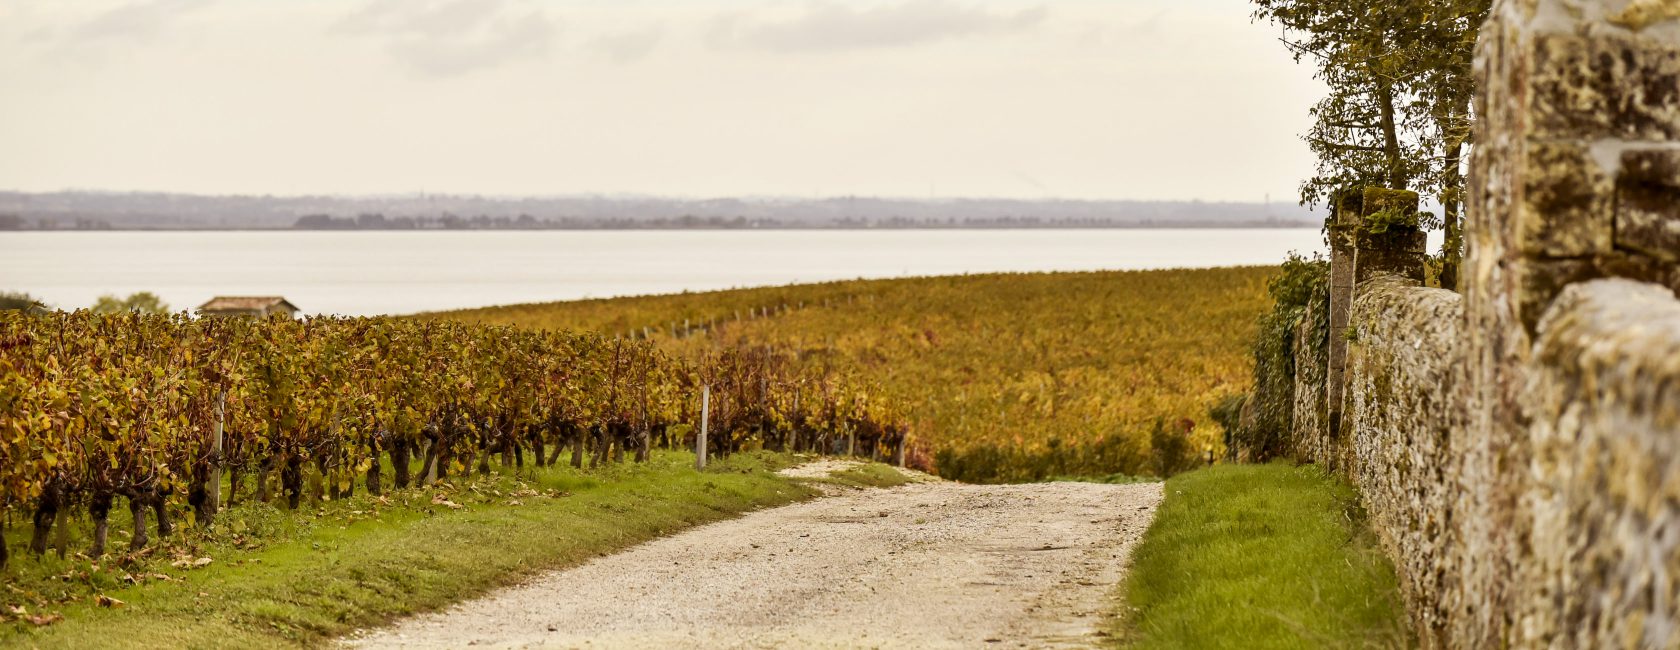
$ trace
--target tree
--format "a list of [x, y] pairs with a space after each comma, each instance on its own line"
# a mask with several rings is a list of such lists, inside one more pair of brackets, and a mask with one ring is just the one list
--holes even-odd
[[6, 291], [8, 292], [0, 292], [0, 311], [15, 310], [21, 310], [39, 312], [47, 309], [45, 304], [27, 293]]
[[1311, 61], [1317, 68], [1315, 76], [1329, 86], [1329, 94], [1310, 109], [1315, 123], [1303, 137], [1318, 158], [1316, 174], [1301, 184], [1301, 203], [1309, 206], [1326, 200], [1339, 188], [1379, 185], [1434, 195], [1442, 208], [1441, 220], [1424, 217], [1423, 228], [1444, 227], [1447, 236], [1443, 249], [1443, 286], [1454, 286], [1463, 242], [1459, 230], [1464, 178], [1460, 170], [1466, 147], [1470, 145], [1471, 100], [1474, 90], [1471, 64], [1476, 36], [1487, 16], [1492, 0], [1255, 0], [1255, 18], [1270, 20], [1283, 28], [1282, 41], [1298, 61]]
[[90, 310], [96, 313], [118, 313], [126, 311], [131, 311], [150, 314], [166, 314], [170, 312], [170, 307], [152, 292], [142, 291], [120, 299], [111, 293], [99, 297]]

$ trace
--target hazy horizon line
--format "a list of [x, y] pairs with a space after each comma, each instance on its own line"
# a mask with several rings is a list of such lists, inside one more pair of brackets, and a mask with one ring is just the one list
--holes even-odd
[[72, 194], [119, 195], [155, 195], [217, 198], [307, 199], [314, 198], [349, 199], [406, 198], [426, 197], [508, 200], [537, 199], [646, 199], [676, 201], [746, 200], [751, 201], [820, 201], [855, 199], [931, 203], [973, 201], [1057, 202], [1072, 203], [1190, 203], [1240, 205], [1271, 205], [1275, 203], [1303, 207], [1298, 201], [1265, 199], [1243, 201], [1194, 198], [1165, 199], [1155, 198], [1082, 198], [1060, 196], [1028, 197], [969, 195], [910, 196], [906, 195], [826, 194], [808, 196], [788, 194], [738, 194], [704, 195], [663, 194], [626, 191], [612, 192], [505, 194], [492, 193], [412, 191], [359, 193], [219, 193], [160, 190], [82, 188], [71, 187], [54, 190], [33, 190], [0, 188], [0, 193], [28, 195]]

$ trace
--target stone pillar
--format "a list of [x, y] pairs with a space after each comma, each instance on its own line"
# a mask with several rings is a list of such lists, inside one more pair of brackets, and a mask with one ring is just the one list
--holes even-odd
[[1523, 583], [1533, 519], [1520, 498], [1529, 485], [1532, 456], [1529, 437], [1530, 415], [1523, 406], [1535, 328], [1545, 310], [1568, 283], [1615, 275], [1680, 288], [1680, 43], [1680, 0], [1497, 0], [1479, 39], [1476, 64], [1479, 86], [1466, 218], [1467, 254], [1463, 275], [1468, 356], [1469, 423], [1465, 434], [1463, 489], [1455, 514], [1462, 566], [1451, 639], [1463, 647], [1527, 647], [1547, 645], [1545, 626], [1523, 612], [1550, 598]]
[[1418, 194], [1410, 191], [1369, 187], [1338, 192], [1334, 203], [1333, 220], [1328, 228], [1331, 246], [1329, 334], [1326, 385], [1328, 430], [1332, 441], [1340, 439], [1348, 342], [1346, 334], [1357, 285], [1378, 274], [1396, 275], [1423, 284], [1426, 234], [1418, 228]]
[[1347, 349], [1346, 331], [1349, 324], [1355, 279], [1356, 234], [1360, 216], [1363, 194], [1353, 190], [1344, 190], [1335, 196], [1332, 206], [1332, 218], [1327, 228], [1330, 245], [1328, 340], [1326, 381], [1327, 428], [1331, 441], [1339, 440]]

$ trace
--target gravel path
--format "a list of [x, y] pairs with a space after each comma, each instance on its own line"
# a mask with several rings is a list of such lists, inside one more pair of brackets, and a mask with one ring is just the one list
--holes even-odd
[[796, 648], [1083, 647], [1094, 645], [1114, 585], [1122, 577], [1129, 553], [1151, 520], [1162, 495], [1160, 484], [1110, 485], [1070, 483], [982, 486], [933, 481], [889, 489], [854, 490], [688, 530], [435, 613], [411, 618], [347, 641], [361, 647], [533, 647], [644, 648], [651, 647]]

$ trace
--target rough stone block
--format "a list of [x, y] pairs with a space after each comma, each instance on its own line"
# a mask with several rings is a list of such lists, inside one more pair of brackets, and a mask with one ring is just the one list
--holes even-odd
[[1608, 254], [1576, 259], [1530, 260], [1521, 268], [1518, 292], [1515, 302], [1518, 316], [1531, 335], [1535, 334], [1540, 317], [1567, 285], [1601, 278], [1625, 278], [1664, 286], [1673, 291], [1680, 291], [1680, 274], [1672, 264], [1666, 264], [1654, 258], [1636, 253], [1617, 252]]
[[1363, 206], [1363, 192], [1348, 190], [1338, 192], [1335, 196], [1333, 208], [1335, 225], [1356, 225], [1364, 213]]
[[1536, 34], [1533, 39], [1533, 65], [1528, 74], [1533, 93], [1531, 101], [1533, 136], [1544, 138], [1590, 137], [1615, 137], [1631, 140], [1666, 140], [1680, 138], [1680, 44], [1603, 30], [1589, 37], [1576, 34]]
[[1358, 236], [1355, 281], [1361, 284], [1378, 275], [1394, 275], [1422, 285], [1425, 277], [1424, 261], [1426, 256], [1427, 234], [1414, 228], [1406, 230], [1393, 230], [1381, 233], [1360, 232]]
[[1615, 225], [1615, 244], [1617, 248], [1636, 251], [1668, 263], [1680, 262], [1680, 149], [1636, 150], [1624, 152], [1621, 158], [1622, 170], [1618, 178]]
[[1609, 252], [1612, 248], [1614, 207], [1614, 183], [1594, 159], [1585, 145], [1578, 143], [1530, 143], [1522, 168], [1523, 198], [1510, 216], [1515, 222], [1520, 251], [1526, 254], [1554, 257], [1575, 257]]

